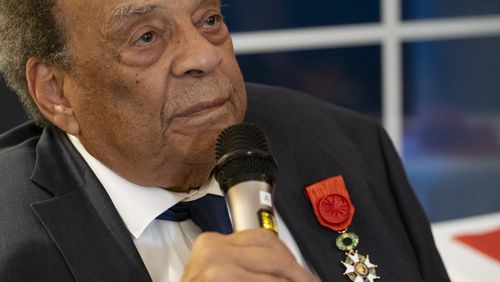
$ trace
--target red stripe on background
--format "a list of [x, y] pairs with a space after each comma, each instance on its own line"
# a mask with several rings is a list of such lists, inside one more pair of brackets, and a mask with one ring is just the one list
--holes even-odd
[[457, 240], [487, 255], [500, 262], [500, 228], [490, 232], [478, 234], [470, 235], [462, 235], [454, 236], [455, 240]]

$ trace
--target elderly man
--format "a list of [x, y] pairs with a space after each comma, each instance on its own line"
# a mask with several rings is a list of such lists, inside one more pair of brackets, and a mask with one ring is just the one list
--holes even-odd
[[[366, 118], [285, 89], [245, 84], [234, 55], [230, 35], [222, 19], [219, 0], [1, 0], [1, 33], [0, 70], [10, 86], [17, 91], [33, 121], [0, 136], [0, 281], [315, 281], [319, 278], [324, 281], [447, 281], [447, 276], [434, 244], [428, 223], [408, 185], [398, 159], [386, 135], [379, 125]], [[188, 202], [208, 194], [223, 195], [212, 176], [215, 140], [221, 130], [243, 120], [259, 124], [268, 135], [280, 167], [276, 189], [279, 236], [270, 231], [258, 229], [228, 234], [202, 231], [193, 220], [171, 221], [161, 220], [158, 216], [179, 202]], [[327, 192], [333, 211], [330, 215], [317, 211], [314, 193], [315, 183], [335, 183], [340, 192]]]

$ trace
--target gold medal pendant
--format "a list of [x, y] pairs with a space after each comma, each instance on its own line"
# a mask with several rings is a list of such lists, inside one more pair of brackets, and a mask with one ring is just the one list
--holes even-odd
[[347, 268], [344, 273], [351, 281], [358, 282], [374, 282], [374, 279], [381, 279], [376, 273], [376, 269], [377, 265], [371, 263], [368, 255], [364, 256], [359, 254], [357, 250], [355, 250], [359, 242], [359, 238], [356, 234], [352, 233], [344, 232], [339, 235], [336, 240], [336, 245], [339, 250], [346, 252], [346, 259], [340, 262]]

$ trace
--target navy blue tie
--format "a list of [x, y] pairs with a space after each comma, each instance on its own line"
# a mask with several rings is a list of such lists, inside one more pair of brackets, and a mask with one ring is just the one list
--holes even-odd
[[233, 232], [226, 206], [226, 202], [222, 196], [208, 194], [203, 197], [194, 201], [184, 202], [180, 202], [158, 216], [157, 219], [173, 221], [183, 221], [190, 218], [204, 231], [210, 231], [219, 232], [225, 234], [229, 234]]

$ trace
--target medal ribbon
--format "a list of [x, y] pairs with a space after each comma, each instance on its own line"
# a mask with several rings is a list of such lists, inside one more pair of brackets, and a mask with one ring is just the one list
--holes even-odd
[[313, 206], [314, 212], [320, 224], [337, 232], [341, 232], [347, 229], [351, 224], [355, 209], [351, 202], [343, 177], [339, 175], [322, 181], [306, 187], [306, 193]]

